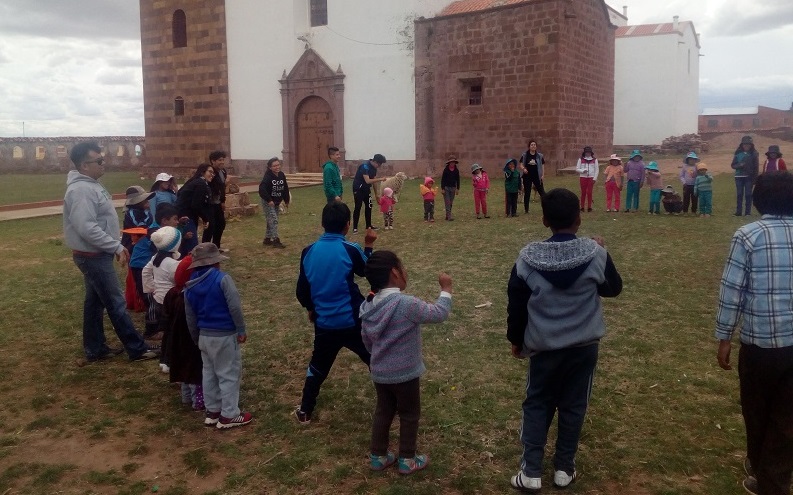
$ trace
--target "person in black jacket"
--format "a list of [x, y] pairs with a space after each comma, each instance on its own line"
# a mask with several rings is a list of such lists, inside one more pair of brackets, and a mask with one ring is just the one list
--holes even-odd
[[221, 253], [229, 251], [226, 249], [221, 249], [221, 238], [226, 226], [225, 209], [227, 173], [225, 166], [225, 161], [228, 155], [223, 151], [213, 151], [209, 156], [209, 163], [213, 168], [215, 175], [209, 183], [210, 189], [212, 193], [208, 210], [210, 214], [208, 226], [204, 230], [202, 237], [202, 242], [212, 242], [217, 246]]
[[200, 164], [194, 174], [178, 191], [176, 205], [180, 218], [180, 222], [184, 222], [185, 228], [185, 233], [193, 233], [189, 236], [185, 235], [179, 251], [184, 256], [189, 253], [198, 243], [197, 231], [199, 219], [204, 223], [211, 222], [210, 200], [211, 194], [209, 184], [215, 175], [214, 167], [207, 163]]
[[281, 243], [278, 232], [278, 226], [279, 206], [282, 201], [288, 206], [290, 200], [288, 184], [285, 175], [281, 170], [281, 161], [274, 157], [269, 160], [267, 164], [267, 169], [259, 186], [259, 195], [261, 199], [263, 211], [266, 219], [266, 233], [263, 241], [263, 245], [278, 248], [283, 248], [286, 246]]
[[444, 165], [446, 165], [442, 173], [441, 184], [441, 189], [443, 193], [445, 206], [446, 220], [450, 221], [454, 220], [452, 213], [452, 207], [455, 196], [459, 193], [460, 185], [460, 176], [458, 166], [458, 162], [455, 156], [450, 156]]

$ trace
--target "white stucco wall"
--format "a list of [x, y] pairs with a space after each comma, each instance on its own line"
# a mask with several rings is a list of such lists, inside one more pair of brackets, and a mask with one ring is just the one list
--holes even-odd
[[682, 34], [675, 33], [656, 35], [615, 38], [615, 72], [614, 145], [639, 145], [660, 144], [666, 137], [697, 132], [699, 107], [699, 51], [693, 31], [689, 26]]
[[334, 71], [340, 64], [345, 75], [344, 110], [346, 158], [351, 159], [369, 158], [375, 153], [382, 153], [390, 160], [415, 160], [415, 98], [413, 41], [415, 16], [433, 16], [452, 0], [350, 0], [328, 2], [328, 26], [310, 28], [309, 23], [309, 0], [236, 0], [226, 4], [227, 39], [230, 111], [231, 154], [233, 159], [265, 159], [280, 155], [283, 148], [282, 105], [279, 80], [284, 71], [289, 72], [302, 54], [305, 43], [296, 38], [306, 34], [315, 50]]

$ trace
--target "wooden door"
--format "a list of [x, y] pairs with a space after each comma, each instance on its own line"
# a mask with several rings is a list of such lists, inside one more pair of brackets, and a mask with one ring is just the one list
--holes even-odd
[[297, 168], [299, 172], [321, 172], [321, 167], [327, 160], [327, 148], [334, 145], [333, 115], [329, 104], [323, 99], [319, 97], [310, 97], [302, 101], [297, 111]]

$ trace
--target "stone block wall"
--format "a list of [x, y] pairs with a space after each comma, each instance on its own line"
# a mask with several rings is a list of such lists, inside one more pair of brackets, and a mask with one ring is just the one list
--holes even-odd
[[[520, 157], [528, 139], [536, 139], [548, 162], [546, 175], [575, 162], [585, 144], [594, 145], [597, 155], [610, 155], [613, 128], [614, 38], [606, 7], [602, 0], [536, 0], [480, 11], [416, 21], [415, 57], [417, 162], [420, 168], [441, 169], [448, 154], [456, 154], [465, 172], [474, 161], [482, 164], [490, 173], [499, 172], [508, 157]], [[472, 104], [472, 86], [481, 86], [481, 104]]]
[[[141, 34], [145, 121], [147, 153], [151, 168], [160, 171], [166, 170], [180, 177], [189, 177], [199, 163], [208, 161], [208, 154], [217, 149], [229, 152], [230, 143], [225, 14], [225, 0], [140, 0]], [[172, 23], [176, 10], [184, 10], [186, 21], [186, 47], [174, 47]], [[181, 96], [184, 104], [184, 115], [175, 115], [175, 99]]]
[[102, 137], [26, 137], [0, 138], [0, 172], [38, 173], [59, 172], [66, 172], [74, 167], [68, 156], [73, 147], [80, 142], [90, 141], [97, 142], [101, 147], [107, 170], [122, 169], [137, 169], [147, 162], [144, 136], [104, 136]]

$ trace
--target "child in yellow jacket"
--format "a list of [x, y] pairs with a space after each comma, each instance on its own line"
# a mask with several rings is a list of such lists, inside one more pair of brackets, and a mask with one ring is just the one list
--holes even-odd
[[438, 191], [438, 187], [434, 186], [434, 180], [430, 177], [425, 177], [424, 184], [419, 186], [420, 192], [424, 201], [424, 222], [434, 222], [434, 204], [435, 196]]

